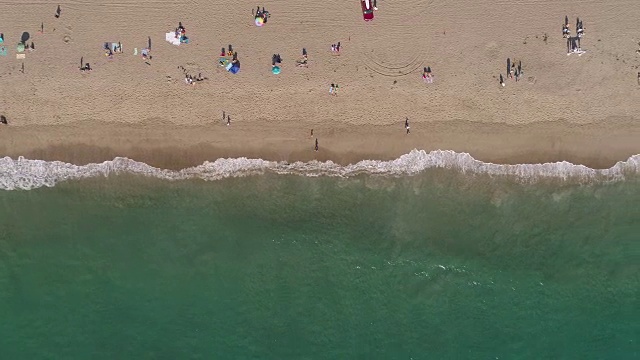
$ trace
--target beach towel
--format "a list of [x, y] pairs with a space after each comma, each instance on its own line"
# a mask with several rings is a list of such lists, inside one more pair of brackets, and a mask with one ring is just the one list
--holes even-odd
[[137, 55], [138, 55], [138, 48], [134, 48], [134, 56]]
[[166, 41], [174, 45], [179, 46], [181, 42], [179, 36], [177, 39], [175, 36], [175, 32], [168, 32], [165, 37]]
[[26, 58], [26, 54], [22, 53], [23, 54], [16, 54], [16, 59], [24, 59]]

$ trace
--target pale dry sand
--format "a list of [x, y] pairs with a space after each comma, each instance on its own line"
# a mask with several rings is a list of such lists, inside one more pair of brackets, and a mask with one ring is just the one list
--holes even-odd
[[[0, 156], [15, 156], [82, 163], [109, 160], [116, 156], [125, 156], [161, 167], [182, 167], [221, 157], [245, 156], [288, 161], [318, 159], [345, 163], [363, 159], [392, 159], [415, 148], [465, 151], [483, 161], [515, 163], [565, 160], [603, 168], [640, 152], [640, 88], [638, 84], [640, 28], [640, 2], [635, 0], [595, 1], [381, 0], [373, 23], [364, 23], [358, 0], [313, 2], [285, 0], [261, 3], [238, 0], [199, 1], [119, 0], [61, 2], [62, 18], [54, 19], [57, 2], [48, 1], [0, 0], [0, 24], [9, 56], [0, 57], [0, 114], [6, 115], [11, 125], [0, 127]], [[585, 21], [584, 56], [567, 55], [560, 25], [567, 14], [573, 31], [576, 15]], [[220, 48], [232, 43], [243, 66], [239, 75], [229, 74], [216, 65]], [[525, 75], [521, 82], [507, 81], [507, 87], [499, 86], [497, 76], [506, 72], [506, 57], [522, 60]], [[193, 43], [176, 47], [164, 41], [164, 34], [176, 27], [181, 20]], [[26, 53], [26, 60], [16, 60], [15, 47], [23, 31], [30, 32], [37, 51]], [[251, 11], [259, 3], [273, 14], [265, 28], [254, 27]], [[101, 48], [105, 41], [121, 41], [125, 52], [108, 61]], [[180, 65], [210, 78], [207, 82], [186, 86]], [[133, 48], [145, 48], [148, 35], [152, 40], [152, 66], [133, 54]], [[270, 71], [272, 53], [283, 55], [283, 73], [275, 77]], [[421, 80], [422, 66], [431, 66], [437, 79], [431, 85]], [[304, 46], [309, 52], [309, 68], [294, 66]], [[95, 68], [89, 75], [77, 70], [81, 56]], [[342, 41], [341, 56], [332, 56], [330, 44]], [[327, 93], [331, 82], [341, 85], [338, 97]], [[411, 135], [404, 135], [404, 116], [411, 120]], [[233, 117], [229, 128], [221, 120], [223, 110]], [[319, 137], [320, 152], [313, 152], [313, 138]], [[46, 31], [38, 34], [42, 21]]]

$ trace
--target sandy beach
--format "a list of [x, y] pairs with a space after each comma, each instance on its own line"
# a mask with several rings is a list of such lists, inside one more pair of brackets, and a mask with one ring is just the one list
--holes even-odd
[[[532, 163], [565, 160], [603, 169], [640, 152], [640, 52], [639, 3], [635, 1], [508, 1], [380, 0], [372, 23], [363, 21], [359, 0], [310, 3], [290, 0], [270, 3], [220, 0], [215, 2], [146, 0], [32, 2], [0, 1], [0, 24], [8, 54], [0, 57], [0, 112], [10, 123], [0, 127], [0, 156], [65, 161], [80, 164], [110, 160], [119, 155], [168, 169], [190, 166], [221, 157], [252, 157], [284, 161], [331, 160], [344, 164], [364, 159], [390, 160], [413, 149], [466, 151], [481, 161], [501, 163]], [[576, 17], [583, 19], [586, 31], [581, 46], [585, 53], [568, 55], [560, 27], [566, 14], [573, 31]], [[239, 74], [231, 74], [218, 64], [220, 49], [232, 44], [242, 64]], [[507, 58], [521, 60], [524, 73], [519, 82], [509, 78], [503, 88], [498, 82]], [[174, 46], [165, 41], [165, 33], [174, 30], [180, 20], [185, 27], [191, 43]], [[255, 27], [252, 12], [256, 5], [265, 6], [272, 16], [264, 27]], [[25, 52], [25, 59], [16, 59], [16, 46], [25, 30], [36, 50]], [[109, 59], [102, 48], [105, 42], [122, 42], [123, 51]], [[209, 79], [187, 86], [181, 67]], [[271, 55], [282, 55], [282, 74], [271, 74]], [[151, 37], [153, 59], [147, 64], [139, 54]], [[304, 47], [310, 55], [307, 69], [295, 66]], [[433, 68], [434, 82], [427, 85], [421, 77], [424, 66]], [[92, 72], [79, 71], [80, 58], [92, 64]], [[330, 83], [340, 84], [338, 96], [329, 95]], [[405, 134], [404, 117], [410, 118], [411, 135]], [[331, 52], [331, 45], [341, 41], [340, 55]], [[223, 111], [231, 117], [230, 127], [222, 119]], [[60, 18], [53, 17], [58, 3], [62, 10]], [[320, 151], [313, 151], [316, 137]]]

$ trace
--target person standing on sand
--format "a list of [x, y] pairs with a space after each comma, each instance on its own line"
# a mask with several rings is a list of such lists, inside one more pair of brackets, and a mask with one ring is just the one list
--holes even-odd
[[318, 152], [319, 148], [318, 142], [318, 138], [316, 138], [315, 141], [315, 151]]
[[61, 15], [61, 8], [59, 4], [57, 7], [57, 8], [55, 16], [55, 18], [59, 18]]
[[504, 87], [505, 86], [504, 79], [501, 73], [499, 79], [501, 85]]
[[227, 115], [227, 124], [225, 125], [230, 126], [230, 120], [231, 122], [230, 117], [230, 115]]
[[409, 133], [410, 135], [410, 130], [408, 117], [406, 117], [405, 120], [405, 126], [407, 136]]

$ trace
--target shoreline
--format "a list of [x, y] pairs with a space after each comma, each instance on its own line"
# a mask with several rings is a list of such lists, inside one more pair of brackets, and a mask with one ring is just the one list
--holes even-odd
[[[182, 126], [167, 124], [159, 126], [120, 124], [75, 124], [51, 126], [5, 126], [0, 129], [0, 154], [15, 159], [21, 156], [33, 160], [58, 161], [79, 165], [109, 161], [117, 157], [124, 157], [162, 169], [179, 170], [222, 158], [244, 158], [284, 162], [332, 161], [340, 165], [353, 164], [362, 160], [392, 160], [413, 150], [450, 150], [460, 153], [469, 153], [472, 157], [485, 163], [506, 164], [536, 164], [566, 161], [596, 169], [605, 169], [640, 152], [636, 143], [640, 136], [640, 125], [622, 124], [603, 126], [599, 124], [537, 123], [525, 125], [485, 124], [461, 122], [429, 122], [412, 125], [410, 135], [406, 135], [400, 125], [396, 126], [316, 127], [313, 139], [307, 126], [287, 127], [287, 132], [276, 127], [270, 130], [262, 127], [258, 137], [247, 124], [237, 123], [228, 127], [219, 122], [203, 126]], [[319, 138], [320, 152], [313, 151], [315, 137]]]

